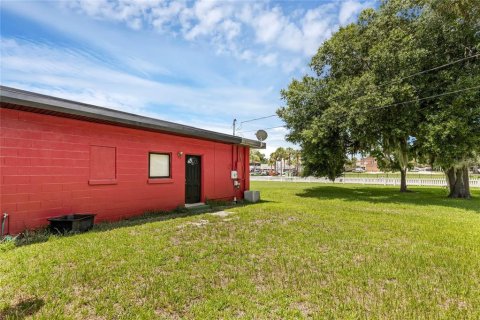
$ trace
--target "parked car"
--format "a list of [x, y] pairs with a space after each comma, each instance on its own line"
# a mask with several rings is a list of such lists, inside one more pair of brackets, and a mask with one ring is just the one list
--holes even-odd
[[353, 172], [357, 173], [361, 173], [365, 172], [365, 169], [361, 168], [362, 167], [358, 167], [354, 169]]

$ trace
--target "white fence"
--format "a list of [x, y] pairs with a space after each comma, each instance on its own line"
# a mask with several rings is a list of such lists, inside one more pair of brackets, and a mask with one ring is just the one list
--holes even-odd
[[[269, 176], [251, 176], [250, 181], [265, 181], [288, 182], [326, 183], [355, 184], [391, 185], [393, 186], [400, 185], [400, 178], [372, 177], [339, 177], [334, 182], [326, 178], [305, 177], [291, 177]], [[407, 178], [407, 185], [422, 186], [435, 186], [446, 187], [447, 185], [446, 178]], [[475, 179], [470, 179], [470, 187], [480, 187], [480, 179]]]

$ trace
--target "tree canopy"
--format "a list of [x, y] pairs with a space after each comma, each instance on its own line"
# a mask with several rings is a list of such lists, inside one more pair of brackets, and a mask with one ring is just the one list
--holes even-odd
[[350, 154], [364, 153], [374, 156], [383, 170], [400, 170], [402, 178], [401, 191], [407, 191], [406, 174], [409, 163], [412, 159], [421, 157], [446, 171], [453, 197], [468, 197], [468, 177], [467, 162], [478, 155], [480, 150], [480, 7], [476, 1], [432, 0], [392, 0], [383, 2], [377, 10], [367, 9], [360, 14], [356, 22], [341, 28], [322, 44], [310, 64], [312, 72], [300, 79], [295, 79], [281, 93], [285, 106], [276, 111], [291, 130], [286, 139], [301, 145], [305, 174], [328, 177], [333, 180], [341, 174]]
[[260, 150], [251, 149], [250, 152], [250, 163], [262, 164], [266, 164], [268, 161], [266, 158], [265, 154], [259, 151]]

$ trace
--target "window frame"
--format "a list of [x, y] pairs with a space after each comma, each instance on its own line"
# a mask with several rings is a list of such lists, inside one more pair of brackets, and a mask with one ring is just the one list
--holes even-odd
[[[151, 179], [172, 179], [172, 153], [170, 152], [149, 152], [148, 155], [148, 178]], [[169, 169], [169, 175], [167, 176], [152, 176], [151, 173], [151, 155], [167, 155], [169, 158], [168, 162], [169, 166], [168, 171]]]

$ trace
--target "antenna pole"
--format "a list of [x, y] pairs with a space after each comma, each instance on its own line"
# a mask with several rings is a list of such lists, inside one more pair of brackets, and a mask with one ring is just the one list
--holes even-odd
[[234, 119], [233, 122], [233, 136], [235, 136], [236, 132], [236, 125], [237, 119]]

